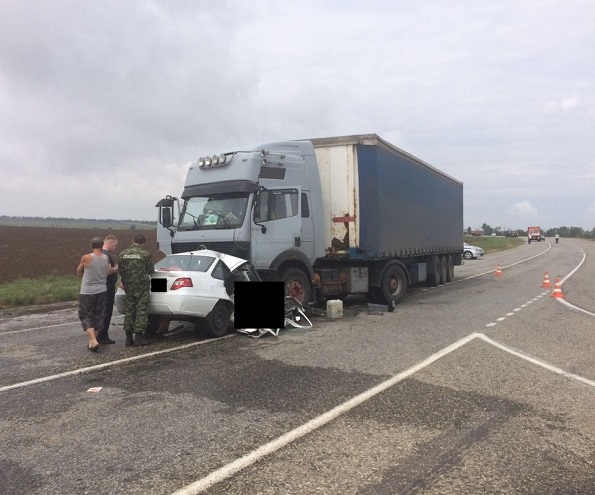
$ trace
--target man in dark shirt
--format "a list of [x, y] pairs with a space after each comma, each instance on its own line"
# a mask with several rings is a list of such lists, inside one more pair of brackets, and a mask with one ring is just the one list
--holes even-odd
[[[109, 336], [109, 329], [113, 312], [114, 301], [116, 289], [116, 285], [119, 273], [115, 272], [107, 276], [107, 293], [105, 317], [102, 331], [98, 334], [98, 342], [101, 344], [114, 344], [116, 340], [112, 340]], [[115, 235], [110, 234], [105, 237], [103, 245], [102, 252], [107, 255], [109, 264], [112, 267], [117, 267], [113, 255], [117, 248], [118, 241]]]

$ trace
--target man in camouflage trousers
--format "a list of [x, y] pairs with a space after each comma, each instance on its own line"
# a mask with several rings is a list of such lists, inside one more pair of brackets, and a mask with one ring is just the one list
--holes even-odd
[[150, 289], [150, 274], [154, 273], [154, 267], [150, 253], [143, 248], [146, 242], [145, 236], [139, 234], [134, 236], [132, 246], [123, 251], [118, 258], [118, 264], [121, 281], [125, 291], [125, 309], [124, 328], [126, 335], [126, 346], [133, 346], [135, 342], [133, 335], [136, 333], [136, 345], [146, 345], [150, 343], [145, 334], [148, 321], [148, 312]]

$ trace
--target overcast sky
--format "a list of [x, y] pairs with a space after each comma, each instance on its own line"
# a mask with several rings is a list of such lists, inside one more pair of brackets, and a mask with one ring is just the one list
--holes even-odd
[[180, 195], [188, 164], [196, 158], [266, 141], [373, 133], [464, 182], [464, 227], [478, 228], [484, 223], [505, 228], [576, 226], [589, 230], [595, 227], [595, 2], [591, 0], [314, 0], [310, 1], [70, 0], [0, 0], [0, 215], [151, 220], [156, 218], [155, 202], [167, 194]]

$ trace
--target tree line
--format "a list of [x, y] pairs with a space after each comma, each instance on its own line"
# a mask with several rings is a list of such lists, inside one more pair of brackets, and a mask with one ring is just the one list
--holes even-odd
[[[589, 231], [579, 227], [571, 227], [563, 226], [561, 227], [551, 228], [541, 230], [546, 237], [552, 237], [557, 234], [561, 237], [581, 238], [590, 239], [595, 239], [595, 227]], [[528, 234], [526, 230], [518, 229], [503, 229], [500, 227], [492, 227], [485, 222], [481, 227], [481, 231], [483, 235], [490, 235], [494, 233], [501, 236], [508, 235], [515, 233], [519, 236], [527, 236]], [[468, 226], [467, 233], [470, 235], [475, 231]]]

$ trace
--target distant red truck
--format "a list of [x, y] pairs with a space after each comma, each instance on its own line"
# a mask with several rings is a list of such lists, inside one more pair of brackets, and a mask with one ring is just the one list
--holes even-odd
[[528, 236], [528, 243], [531, 243], [532, 241], [536, 241], [540, 242], [542, 238], [542, 232], [540, 227], [538, 226], [531, 226], [527, 228]]

